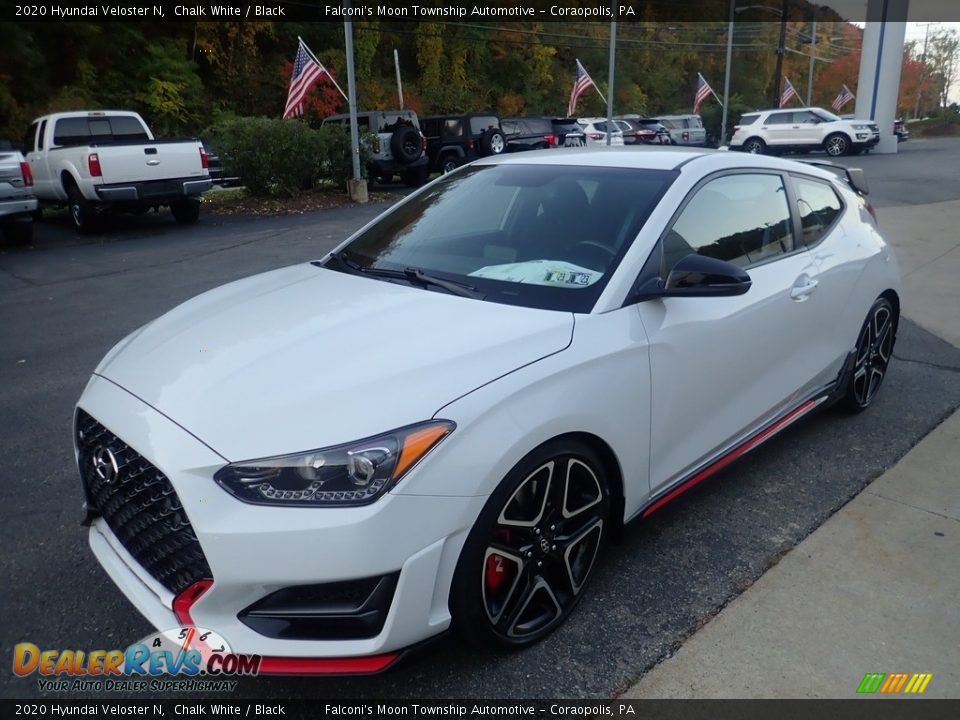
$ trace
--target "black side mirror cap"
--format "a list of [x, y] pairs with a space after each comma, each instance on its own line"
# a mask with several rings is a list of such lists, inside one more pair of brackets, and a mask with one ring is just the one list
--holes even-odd
[[697, 254], [690, 254], [681, 259], [670, 272], [665, 282], [661, 277], [650, 278], [635, 288], [628, 300], [628, 304], [664, 297], [726, 297], [743, 295], [750, 289], [752, 282], [748, 274], [740, 267], [725, 261]]

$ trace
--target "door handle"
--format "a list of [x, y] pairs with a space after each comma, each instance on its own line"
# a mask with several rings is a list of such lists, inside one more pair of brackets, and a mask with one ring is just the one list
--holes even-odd
[[791, 298], [798, 301], [802, 301], [806, 299], [812, 294], [819, 284], [817, 280], [804, 275], [798, 278], [791, 290], [790, 294]]

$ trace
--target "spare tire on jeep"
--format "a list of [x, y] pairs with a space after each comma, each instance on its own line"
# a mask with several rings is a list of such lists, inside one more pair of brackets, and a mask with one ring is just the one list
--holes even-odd
[[416, 160], [420, 157], [422, 150], [420, 133], [413, 127], [409, 125], [402, 125], [393, 132], [390, 141], [390, 145], [394, 158], [399, 162], [407, 164]]
[[506, 142], [504, 134], [499, 130], [495, 128], [489, 128], [480, 136], [480, 146], [481, 154], [486, 155], [497, 155], [503, 153], [506, 148]]

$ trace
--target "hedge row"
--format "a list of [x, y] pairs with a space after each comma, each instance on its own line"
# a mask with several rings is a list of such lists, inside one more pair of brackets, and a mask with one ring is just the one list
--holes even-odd
[[[316, 129], [299, 120], [242, 117], [224, 120], [210, 128], [204, 135], [220, 157], [225, 175], [239, 177], [250, 194], [280, 197], [294, 197], [323, 183], [331, 182], [342, 188], [353, 175], [349, 134], [338, 126], [329, 126]], [[366, 174], [367, 153], [361, 146], [361, 172]]]

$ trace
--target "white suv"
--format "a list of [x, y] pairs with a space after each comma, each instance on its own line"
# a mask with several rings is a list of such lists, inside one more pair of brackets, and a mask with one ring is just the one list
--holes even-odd
[[879, 129], [877, 123], [866, 120], [846, 120], [820, 108], [804, 108], [806, 109], [760, 111], [743, 115], [735, 127], [729, 148], [756, 154], [791, 150], [806, 151], [821, 149], [833, 157], [859, 153], [879, 143]]
[[[577, 123], [585, 133], [587, 145], [606, 145], [607, 123], [606, 118], [578, 118]], [[611, 146], [624, 146], [624, 141], [623, 132], [616, 124], [614, 120], [614, 127], [611, 137]]]

